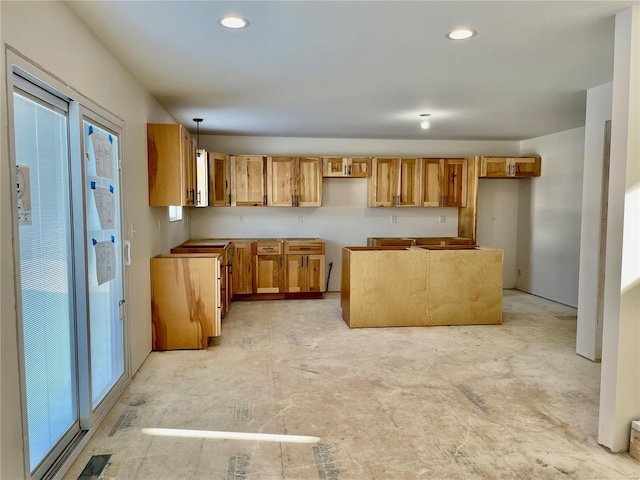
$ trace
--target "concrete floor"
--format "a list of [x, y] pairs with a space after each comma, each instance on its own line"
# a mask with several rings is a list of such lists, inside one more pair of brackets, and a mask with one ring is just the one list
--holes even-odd
[[[505, 291], [503, 326], [396, 328], [350, 330], [342, 320], [338, 294], [330, 294], [323, 300], [235, 302], [225, 320], [220, 344], [205, 351], [153, 352], [65, 478], [77, 479], [92, 455], [112, 454], [101, 478], [114, 479], [401, 479], [639, 479], [640, 464], [625, 454], [612, 454], [597, 444], [600, 365], [575, 355], [576, 309], [516, 291]], [[140, 429], [161, 428], [319, 436], [318, 443], [279, 443], [250, 440], [226, 440], [148, 436]]]

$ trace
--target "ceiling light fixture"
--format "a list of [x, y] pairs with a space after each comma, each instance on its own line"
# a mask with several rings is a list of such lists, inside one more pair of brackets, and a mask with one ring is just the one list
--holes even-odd
[[420, 124], [421, 128], [426, 130], [427, 129], [430, 127], [430, 123], [427, 118], [431, 116], [431, 114], [428, 114], [424, 113], [426, 114], [421, 114], [419, 115], [421, 119], [422, 120]]
[[227, 28], [234, 29], [241, 29], [249, 26], [250, 22], [246, 19], [235, 15], [229, 15], [219, 19], [218, 22], [221, 25]]
[[196, 122], [197, 126], [197, 138], [196, 143], [197, 147], [196, 148], [197, 155], [199, 158], [201, 154], [200, 152], [199, 133], [200, 123], [204, 120], [201, 118], [193, 118], [193, 121]]
[[478, 33], [476, 31], [469, 29], [458, 29], [450, 32], [445, 35], [448, 39], [455, 40], [464, 40], [473, 37]]

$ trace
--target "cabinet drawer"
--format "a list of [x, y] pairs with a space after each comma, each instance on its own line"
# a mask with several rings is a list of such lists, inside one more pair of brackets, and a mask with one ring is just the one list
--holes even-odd
[[265, 255], [282, 254], [282, 242], [278, 241], [259, 241], [253, 243], [254, 255]]
[[325, 242], [321, 241], [292, 241], [284, 241], [284, 254], [318, 254], [320, 255], [325, 254]]

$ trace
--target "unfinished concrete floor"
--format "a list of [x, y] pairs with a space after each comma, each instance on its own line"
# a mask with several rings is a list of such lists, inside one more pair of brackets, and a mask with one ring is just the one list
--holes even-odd
[[[636, 479], [640, 477], [640, 465], [626, 454], [613, 455], [597, 444], [600, 365], [575, 355], [576, 310], [568, 307], [516, 291], [505, 291], [503, 326], [395, 328], [350, 330], [342, 320], [338, 294], [329, 294], [325, 300], [235, 302], [223, 324], [220, 344], [205, 351], [153, 352], [65, 478], [77, 479], [92, 455], [111, 455], [101, 478], [112, 479], [400, 479]], [[316, 436], [321, 440], [311, 444], [148, 436], [141, 428], [162, 428]]]

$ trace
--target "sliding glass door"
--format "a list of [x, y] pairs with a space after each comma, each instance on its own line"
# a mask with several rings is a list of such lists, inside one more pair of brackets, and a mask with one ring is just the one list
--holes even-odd
[[120, 126], [30, 77], [14, 73], [12, 102], [16, 185], [14, 213], [18, 317], [21, 342], [21, 374], [26, 433], [25, 449], [27, 453], [26, 466], [33, 479], [42, 478], [67, 448], [78, 443], [83, 431], [89, 430], [108, 412], [128, 380], [125, 304], [126, 279], [123, 252], [123, 218], [121, 197]]
[[50, 452], [60, 451], [79, 432], [78, 387], [76, 364], [76, 345], [74, 287], [74, 267], [72, 251], [71, 198], [69, 171], [70, 162], [68, 142], [68, 103], [42, 92], [37, 96], [16, 88], [13, 97], [14, 109], [16, 168], [18, 195], [18, 227], [22, 324], [30, 470], [34, 471], [41, 465], [45, 470]]

